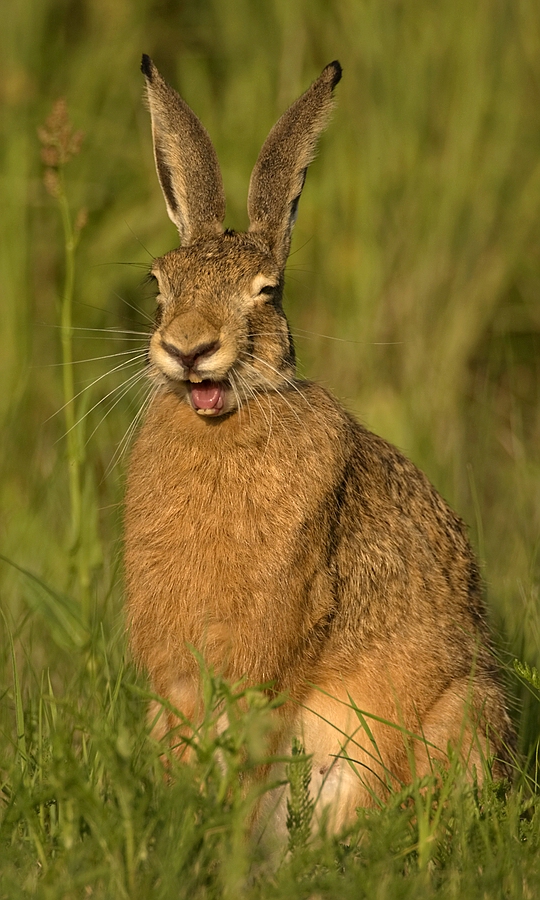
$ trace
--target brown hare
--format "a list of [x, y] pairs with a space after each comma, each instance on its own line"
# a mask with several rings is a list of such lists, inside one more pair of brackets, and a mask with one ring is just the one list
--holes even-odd
[[[489, 642], [479, 571], [462, 523], [419, 470], [396, 449], [358, 424], [324, 388], [296, 378], [294, 346], [282, 305], [285, 265], [306, 171], [331, 112], [333, 90], [341, 77], [341, 65], [334, 61], [277, 122], [263, 146], [251, 177], [248, 196], [249, 232], [223, 231], [225, 200], [217, 158], [208, 135], [195, 115], [145, 55], [142, 62], [151, 114], [156, 167], [170, 217], [179, 229], [181, 246], [152, 263], [159, 290], [157, 317], [148, 352], [148, 369], [156, 391], [131, 455], [125, 513], [125, 563], [130, 640], [136, 660], [147, 669], [154, 689], [192, 722], [200, 715], [201, 699], [195, 648], [214, 671], [249, 684], [270, 683], [289, 698], [277, 716], [277, 746], [287, 749], [297, 734], [313, 758], [313, 791], [334, 809], [336, 828], [352, 819], [356, 806], [373, 804], [391, 788], [429, 772], [434, 759], [444, 763], [450, 744], [469, 768], [481, 771], [482, 756], [494, 757], [495, 774], [508, 773], [512, 731]], [[171, 714], [158, 725], [163, 734], [177, 723]]]

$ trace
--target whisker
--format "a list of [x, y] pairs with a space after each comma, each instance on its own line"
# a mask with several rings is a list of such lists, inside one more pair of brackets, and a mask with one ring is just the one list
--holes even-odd
[[[131, 342], [140, 344], [143, 339], [142, 337], [128, 336], [130, 335], [124, 336], [120, 334], [116, 335], [111, 334], [105, 335], [74, 335], [75, 340], [76, 339], [87, 341], [93, 340], [106, 341], [105, 340], [126, 343]], [[148, 347], [148, 339], [149, 335], [146, 335], [143, 346]]]
[[[313, 234], [312, 236], [306, 239], [303, 244], [302, 244], [298, 247], [295, 248], [289, 255], [289, 259], [294, 256], [303, 249], [309, 244], [310, 244], [313, 239]], [[287, 268], [289, 268], [289, 265], [287, 265]]]
[[134, 364], [139, 362], [139, 358], [124, 361], [119, 365], [97, 377], [94, 381], [87, 385], [65, 403], [44, 421], [47, 422], [61, 412], [72, 403], [86, 391], [91, 389], [96, 384], [113, 373]]
[[106, 469], [104, 475], [105, 478], [125, 453], [128, 447], [134, 432], [139, 422], [149, 407], [155, 397], [159, 391], [159, 386], [155, 386], [150, 383], [146, 396], [132, 421], [128, 427]]
[[261, 374], [261, 377], [270, 385], [274, 392], [280, 396], [289, 408], [297, 420], [299, 424], [303, 426], [304, 424], [301, 419], [294, 407], [289, 401], [285, 395], [284, 392], [270, 382], [271, 381]]
[[[121, 336], [126, 335], [137, 335], [147, 339], [151, 336], [149, 331], [139, 331], [124, 329], [113, 327], [102, 328], [94, 327], [72, 326], [70, 330], [73, 331], [98, 332], [107, 335]], [[53, 323], [38, 323], [41, 325], [47, 327], [61, 329], [63, 326]]]
[[[78, 306], [90, 309], [114, 318], [117, 320], [122, 321], [122, 316], [117, 311], [87, 303], [80, 300], [73, 300], [74, 304]], [[142, 310], [134, 306], [124, 299], [121, 295], [114, 293], [113, 295], [130, 307], [138, 314], [146, 317], [149, 322], [153, 324], [153, 320]], [[145, 327], [147, 323], [140, 322], [135, 323], [142, 326], [140, 327]]]
[[[263, 451], [262, 458], [266, 454], [271, 438], [273, 430], [273, 414], [272, 403], [268, 403], [269, 415], [270, 418], [268, 428], [268, 435], [264, 450]], [[259, 405], [261, 409], [261, 413], [264, 415], [263, 407], [261, 398], [255, 398]]]
[[137, 313], [137, 314], [141, 315], [153, 326], [153, 318], [137, 307], [133, 304], [128, 301], [123, 297], [115, 292], [113, 295], [114, 296]]
[[[243, 389], [244, 396], [246, 401], [252, 399], [258, 404], [262, 414], [269, 427], [271, 426], [257, 397], [256, 392], [249, 384], [245, 378], [238, 372], [236, 372], [236, 376], [241, 384]], [[251, 407], [248, 401], [246, 404], [250, 418], [250, 425], [252, 422]]]
[[[231, 370], [229, 374], [229, 382], [234, 394], [236, 399], [239, 416], [241, 416], [243, 411], [243, 405], [239, 393], [235, 384], [234, 376], [234, 372]], [[251, 421], [251, 412], [248, 405], [248, 409], [250, 417], [250, 423]]]
[[[365, 346], [392, 346], [401, 345], [405, 343], [404, 341], [361, 341], [334, 336], [298, 328], [290, 328], [291, 333], [295, 339], [306, 340], [310, 338], [322, 338], [328, 340], [344, 343]], [[276, 335], [276, 331], [260, 332], [251, 331], [251, 337], [271, 337]]]
[[[261, 373], [256, 373], [270, 386], [270, 391], [265, 391], [265, 395], [276, 394], [283, 399], [301, 426], [303, 426], [303, 423], [292, 405], [281, 390], [271, 383], [268, 378]], [[293, 455], [295, 450], [294, 442], [286, 426], [278, 418], [278, 424], [282, 425]], [[269, 410], [273, 423], [273, 404], [269, 401]]]
[[405, 342], [401, 341], [361, 341], [341, 338], [336, 336], [332, 336], [320, 333], [313, 332], [302, 329], [295, 329], [293, 333], [294, 336], [305, 337], [316, 337], [339, 342], [367, 346], [392, 346], [405, 344]]
[[[115, 389], [103, 398], [93, 407], [94, 409], [102, 403], [117, 390], [122, 391], [113, 403], [112, 403], [93, 430], [86, 442], [87, 445], [98, 429], [103, 423], [107, 417], [112, 411], [133, 388], [137, 383], [137, 379], [132, 376], [129, 379], [116, 389]], [[146, 381], [146, 373], [143, 369], [139, 374], [141, 381]], [[137, 399], [139, 397], [141, 392], [139, 391], [137, 395]]]
[[244, 386], [244, 388], [251, 397], [257, 404], [268, 427], [268, 436], [262, 456], [264, 456], [268, 448], [273, 429], [273, 416], [271, 403], [268, 407], [270, 418], [267, 417], [261, 400], [258, 396], [257, 393], [241, 375], [237, 372], [237, 376], [241, 381]]
[[136, 233], [131, 227], [128, 222], [125, 220], [123, 221], [132, 234], [135, 239], [150, 258], [153, 262], [156, 258], [148, 249], [142, 242]]
[[246, 353], [245, 355], [250, 357], [257, 362], [265, 366], [276, 374], [281, 378], [292, 388], [304, 399], [305, 399], [303, 394], [293, 380], [286, 376], [276, 368], [266, 361], [252, 353]]
[[105, 334], [109, 334], [121, 336], [128, 335], [134, 335], [148, 339], [151, 333], [147, 331], [138, 331], [130, 329], [123, 329], [112, 327], [101, 329], [94, 327], [85, 327], [76, 326], [71, 330], [82, 331], [91, 331], [93, 332], [100, 331]]
[[67, 365], [74, 365], [84, 363], [94, 362], [129, 355], [133, 356], [135, 352], [134, 358], [141, 358], [146, 356], [146, 348], [140, 348], [140, 353], [132, 348], [132, 349], [90, 358], [72, 360], [69, 364], [61, 362], [57, 363], [44, 364], [38, 368], [59, 367]]
[[[254, 360], [265, 366], [275, 373], [287, 384], [298, 393], [301, 398], [309, 405], [309, 403], [294, 381], [289, 378], [269, 363], [253, 353], [244, 352], [244, 356], [249, 357]], [[267, 378], [261, 372], [256, 373], [267, 382], [273, 390], [274, 390], [281, 395], [301, 425], [301, 421], [293, 407], [286, 399], [282, 392]], [[253, 369], [257, 371], [254, 366]]]
[[149, 266], [145, 263], [141, 263], [125, 261], [117, 261], [115, 262], [104, 262], [96, 263], [92, 264], [90, 268], [95, 268], [109, 266], [126, 266], [145, 269], [144, 270], [148, 271]]
[[[109, 333], [99, 335], [89, 334], [84, 335], [76, 334], [72, 337], [76, 339], [87, 341], [94, 340], [104, 341], [107, 340], [116, 342], [121, 341], [124, 343], [128, 342], [139, 343], [144, 339], [145, 346], [148, 345], [149, 334], [143, 335], [139, 337], [127, 335], [123, 336], [121, 332], [114, 333], [108, 332]], [[49, 323], [36, 323], [40, 327], [54, 328], [61, 327]]]
[[[258, 376], [264, 380], [270, 387], [274, 391], [282, 398], [293, 414], [301, 426], [304, 424], [298, 414], [293, 405], [288, 400], [283, 392], [266, 377], [263, 373], [257, 372]], [[295, 389], [297, 392], [311, 409], [311, 405], [305, 396], [296, 386], [292, 381], [284, 376], [282, 376], [285, 382]], [[278, 374], [282, 375], [279, 371], [269, 364], [262, 360], [258, 361], [266, 365], [271, 369]]]
[[139, 379], [145, 377], [145, 371], [138, 371], [132, 375], [121, 385], [115, 387], [99, 400], [86, 412], [66, 431], [62, 437], [62, 440], [64, 438], [84, 420], [95, 409], [109, 397], [117, 391], [124, 388], [128, 385], [134, 384]]

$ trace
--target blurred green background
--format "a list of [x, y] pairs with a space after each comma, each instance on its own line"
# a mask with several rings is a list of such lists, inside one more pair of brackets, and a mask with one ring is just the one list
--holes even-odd
[[[287, 272], [286, 303], [296, 341], [302, 374], [321, 381], [370, 427], [399, 445], [426, 473], [467, 522], [484, 567], [491, 613], [503, 656], [540, 664], [540, 403], [540, 3], [529, 0], [231, 0], [28, 0], [4, 5], [2, 16], [0, 259], [1, 554], [44, 580], [44, 588], [6, 562], [0, 563], [1, 605], [22, 649], [23, 665], [69, 667], [49, 589], [81, 603], [73, 558], [85, 554], [90, 614], [119, 636], [122, 632], [121, 507], [126, 457], [116, 453], [140, 403], [140, 382], [124, 393], [121, 385], [139, 366], [127, 356], [94, 359], [144, 346], [143, 332], [153, 301], [143, 279], [151, 258], [177, 245], [154, 172], [149, 117], [142, 98], [141, 53], [147, 52], [208, 127], [221, 161], [228, 200], [227, 226], [243, 229], [248, 179], [262, 141], [279, 115], [335, 57], [344, 66], [335, 114], [308, 175]], [[77, 548], [72, 543], [59, 324], [66, 255], [58, 206], [44, 188], [38, 131], [59, 97], [65, 97], [74, 127], [85, 132], [81, 152], [65, 167], [66, 189], [73, 217], [84, 207], [89, 215], [76, 253], [73, 344], [77, 418], [90, 411], [77, 432], [83, 514]], [[523, 730], [539, 734], [530, 720]]]

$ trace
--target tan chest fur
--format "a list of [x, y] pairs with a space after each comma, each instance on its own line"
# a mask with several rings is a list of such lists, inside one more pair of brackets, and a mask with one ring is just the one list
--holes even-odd
[[320, 570], [320, 545], [328, 539], [318, 511], [331, 485], [340, 425], [338, 417], [315, 445], [305, 418], [300, 422], [285, 400], [265, 395], [242, 413], [216, 423], [202, 419], [172, 394], [164, 394], [155, 401], [133, 451], [126, 502], [126, 566], [128, 585], [128, 612], [135, 652], [160, 685], [159, 670], [192, 671], [196, 663], [189, 646], [196, 648], [210, 665], [233, 679], [246, 675], [254, 682], [275, 681], [286, 686], [288, 673], [300, 653], [309, 661], [305, 643], [314, 642], [317, 622], [325, 618], [331, 599], [326, 577]]

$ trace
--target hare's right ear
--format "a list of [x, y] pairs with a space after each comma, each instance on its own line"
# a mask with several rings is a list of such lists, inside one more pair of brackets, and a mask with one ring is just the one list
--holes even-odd
[[342, 75], [341, 65], [337, 60], [327, 66], [316, 81], [282, 116], [271, 131], [261, 150], [251, 177], [248, 198], [248, 210], [250, 222], [250, 232], [258, 233], [263, 237], [279, 264], [284, 266], [289, 252], [292, 228], [296, 219], [298, 204], [305, 180], [307, 168], [314, 158], [318, 138], [326, 125], [333, 106], [332, 92]]
[[220, 232], [225, 214], [225, 199], [222, 180], [217, 157], [207, 132], [190, 108], [164, 80], [150, 58], [145, 53], [142, 58], [141, 69], [146, 79], [148, 102], [150, 107], [155, 160], [158, 176], [165, 199], [169, 216], [178, 228], [182, 244], [188, 244], [203, 234]]

